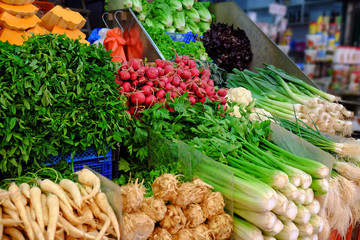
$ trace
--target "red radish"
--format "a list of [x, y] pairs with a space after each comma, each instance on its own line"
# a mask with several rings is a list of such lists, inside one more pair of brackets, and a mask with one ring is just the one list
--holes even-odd
[[212, 96], [215, 100], [219, 99], [219, 96], [215, 93], [216, 94]]
[[155, 62], [155, 63], [158, 67], [162, 61], [161, 59], [156, 59]]
[[161, 88], [165, 88], [166, 84], [166, 82], [164, 81], [159, 81], [159, 85]]
[[140, 66], [140, 61], [137, 59], [131, 59], [129, 62], [129, 63], [133, 68], [134, 70], [138, 70]]
[[192, 68], [190, 71], [192, 76], [198, 77], [200, 75], [200, 71], [196, 68]]
[[125, 82], [124, 81], [123, 88], [125, 92], [130, 92], [130, 88], [131, 86], [130, 82]]
[[180, 87], [177, 87], [177, 89], [180, 95], [182, 95], [184, 93], [184, 89]]
[[222, 96], [219, 100], [219, 101], [221, 105], [225, 105], [226, 103], [226, 99], [223, 97]]
[[152, 94], [153, 92], [151, 87], [147, 85], [146, 85], [141, 88], [141, 89], [146, 96], [148, 96]]
[[130, 106], [129, 111], [132, 116], [135, 112], [136, 110], [136, 107], [131, 107]]
[[175, 112], [175, 111], [172, 107], [168, 107], [167, 110], [170, 112]]
[[170, 82], [168, 81], [170, 80], [166, 77], [164, 76], [160, 78], [160, 81], [164, 81], [166, 83]]
[[175, 98], [179, 95], [175, 92], [171, 92], [171, 97], [173, 98]]
[[120, 75], [120, 79], [123, 80], [129, 80], [130, 78], [130, 73], [127, 71], [121, 71], [119, 75]]
[[176, 56], [174, 60], [175, 63], [179, 63], [183, 60], [182, 59], [179, 55], [178, 57], [176, 53]]
[[222, 97], [225, 97], [227, 93], [227, 91], [225, 89], [221, 88], [218, 90], [218, 95]]
[[145, 69], [146, 68], [142, 67], [138, 70], [137, 71], [137, 75], [140, 76], [140, 77], [145, 75]]
[[191, 87], [192, 91], [196, 92], [197, 88], [198, 90], [198, 85], [195, 83], [193, 83]]
[[160, 67], [157, 68], [158, 72], [158, 76], [163, 76], [165, 73], [164, 69]]
[[198, 77], [194, 77], [193, 80], [195, 83], [199, 83], [200, 82], [200, 78]]
[[128, 66], [126, 62], [120, 67], [122, 69], [120, 70], [125, 70], [129, 68], [129, 64]]
[[131, 65], [128, 69], [128, 70], [130, 74], [135, 72], [132, 66]]
[[130, 74], [130, 80], [134, 81], [137, 80], [137, 74], [138, 73], [134, 72]]
[[180, 82], [179, 86], [184, 90], [186, 90], [187, 86], [184, 82]]
[[192, 60], [189, 60], [188, 63], [188, 65], [191, 69], [196, 68], [196, 62]]
[[148, 70], [149, 66], [147, 65], [145, 66], [144, 67], [145, 72]]
[[165, 90], [164, 89], [160, 89], [160, 90], [156, 92], [156, 98], [158, 98], [159, 99], [164, 98], [165, 94]]
[[178, 86], [180, 84], [181, 80], [182, 79], [178, 76], [174, 76], [173, 81], [172, 79], [172, 83], [174, 86]]
[[205, 97], [205, 90], [202, 88], [198, 88], [195, 92], [198, 97], [201, 98]]
[[183, 72], [179, 67], [176, 71], [176, 73], [178, 76], [182, 76], [182, 72]]
[[142, 84], [145, 83], [147, 80], [145, 76], [142, 76], [137, 79], [141, 85]]
[[165, 103], [166, 102], [166, 98], [162, 98], [158, 101], [161, 103]]
[[119, 86], [123, 86], [123, 84], [124, 82], [120, 80], [119, 83], [118, 81]]
[[189, 99], [192, 105], [196, 103], [196, 98], [192, 96], [191, 96], [187, 99]]
[[185, 66], [186, 65], [188, 64], [188, 60], [186, 58], [185, 60], [183, 56], [182, 62]]
[[204, 88], [205, 88], [209, 85], [207, 85], [207, 81], [205, 80], [201, 80], [200, 82], [200, 86]]
[[136, 106], [141, 105], [145, 102], [145, 95], [141, 92], [136, 92], [131, 95], [131, 99], [130, 99], [132, 103], [136, 105]]
[[164, 60], [164, 68], [169, 65], [173, 66], [171, 65], [174, 64], [170, 61], [166, 60], [165, 62]]
[[214, 87], [214, 81], [213, 81], [209, 79], [207, 82], [208, 86], [210, 86]]
[[154, 79], [158, 77], [158, 69], [154, 67], [149, 67], [146, 71], [146, 76], [150, 79]]
[[145, 100], [145, 106], [148, 107], [149, 107], [156, 103], [156, 101], [157, 101], [155, 96], [154, 95], [150, 95], [146, 97]]
[[184, 66], [183, 69], [185, 70], [189, 70], [191, 68], [188, 66]]
[[186, 70], [184, 70], [181, 76], [182, 78], [187, 79], [191, 79], [191, 72]]
[[211, 76], [211, 71], [208, 69], [204, 69], [201, 71], [201, 75], [209, 77]]
[[124, 111], [131, 115], [131, 112], [128, 110]]
[[215, 94], [215, 92], [213, 87], [209, 87], [209, 86], [205, 88], [205, 91], [207, 96], [211, 96]]
[[172, 89], [173, 85], [169, 83], [168, 82], [165, 86], [165, 90], [168, 91]]
[[164, 69], [165, 70], [165, 74], [168, 74], [172, 72], [173, 73], [175, 71], [173, 66], [171, 65], [166, 65]]
[[136, 86], [140, 83], [138, 82], [140, 81], [136, 80], [131, 83], [135, 86]]
[[178, 66], [179, 68], [183, 69], [186, 65], [184, 62], [180, 62]]
[[202, 97], [204, 98], [200, 98], [199, 101], [200, 102], [204, 104], [206, 100], [206, 97]]
[[145, 84], [151, 87], [155, 84], [151, 81], [147, 81]]

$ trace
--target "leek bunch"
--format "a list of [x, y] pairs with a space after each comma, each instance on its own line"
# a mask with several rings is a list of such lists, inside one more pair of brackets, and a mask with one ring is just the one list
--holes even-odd
[[325, 133], [341, 135], [346, 136], [352, 134], [352, 122], [345, 120], [354, 114], [346, 109], [343, 105], [336, 103], [337, 98], [333, 95], [324, 92], [312, 86], [297, 78], [286, 73], [282, 70], [270, 65], [266, 65], [265, 69], [257, 68], [258, 74], [248, 70], [240, 71], [234, 68], [234, 74], [229, 74], [228, 87], [232, 88], [241, 86], [251, 91], [252, 97], [256, 99], [255, 106], [263, 109], [269, 112], [274, 116], [284, 118], [295, 122], [297, 118], [306, 124]]

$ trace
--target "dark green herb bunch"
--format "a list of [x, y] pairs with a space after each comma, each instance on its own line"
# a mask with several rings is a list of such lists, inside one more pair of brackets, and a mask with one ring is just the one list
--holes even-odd
[[78, 40], [74, 41], [62, 35], [58, 36], [50, 34], [33, 36], [21, 46], [13, 46], [7, 43], [0, 42], [0, 102], [0, 178], [18, 175], [26, 168], [38, 166], [49, 159], [49, 155], [65, 154], [69, 152], [83, 151], [88, 146], [94, 146], [101, 154], [106, 152], [129, 133], [125, 129], [121, 128], [127, 120], [124, 110], [124, 103], [116, 99], [116, 86], [114, 74], [117, 67], [112, 63], [110, 53], [91, 45], [82, 44]]

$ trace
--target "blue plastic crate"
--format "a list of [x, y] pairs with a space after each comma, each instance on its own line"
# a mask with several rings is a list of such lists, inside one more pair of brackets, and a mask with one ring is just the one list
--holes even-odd
[[[85, 165], [96, 171], [106, 177], [112, 180], [112, 149], [110, 149], [108, 153], [104, 156], [99, 156], [93, 147], [87, 147], [85, 151], [75, 153], [73, 159], [74, 171], [78, 171], [83, 169], [83, 165]], [[48, 165], [56, 164], [58, 162], [62, 159], [70, 163], [71, 161], [71, 157], [70, 153], [65, 155], [61, 159], [61, 155], [55, 156], [50, 155]]]
[[[177, 42], [182, 42], [186, 43], [195, 42], [195, 38], [193, 36], [192, 32], [182, 33], [172, 33], [166, 32], [170, 37], [171, 39]], [[195, 36], [198, 36], [198, 34], [195, 34]]]

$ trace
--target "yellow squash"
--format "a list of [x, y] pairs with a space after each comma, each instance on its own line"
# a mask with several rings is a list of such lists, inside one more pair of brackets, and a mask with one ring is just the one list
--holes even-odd
[[13, 15], [17, 17], [27, 17], [35, 15], [38, 11], [39, 9], [35, 6], [33, 4], [19, 5], [11, 5], [1, 2], [0, 3], [0, 13], [5, 11], [12, 15]]
[[56, 25], [62, 28], [70, 30], [80, 29], [85, 25], [86, 21], [84, 17], [79, 13], [71, 10], [62, 8], [62, 6], [58, 5], [57, 5], [44, 15], [41, 19], [42, 23], [40, 24], [45, 27], [49, 31]]
[[7, 12], [2, 12], [0, 15], [0, 27], [3, 28], [8, 28], [14, 30], [26, 30], [35, 27], [41, 21], [36, 15], [30, 16], [32, 17], [22, 18], [16, 17]]

